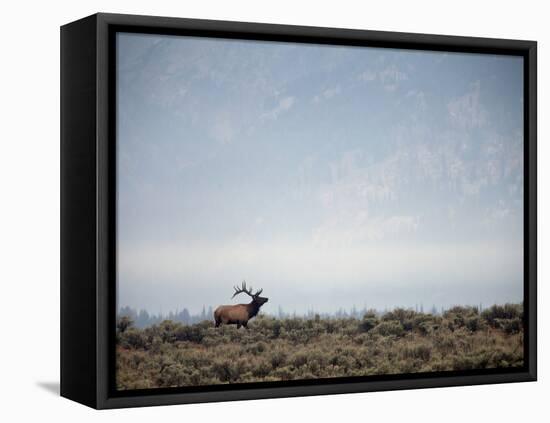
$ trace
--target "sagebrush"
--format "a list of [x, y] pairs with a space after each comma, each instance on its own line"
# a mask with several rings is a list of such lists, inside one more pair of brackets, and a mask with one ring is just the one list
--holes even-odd
[[351, 318], [341, 319], [316, 317], [312, 319], [296, 318], [279, 319], [261, 315], [249, 324], [249, 330], [226, 326], [215, 328], [212, 320], [190, 325], [168, 321], [143, 329], [134, 328], [123, 315], [117, 326], [117, 388], [123, 390], [132, 389], [187, 386], [336, 377], [515, 367], [523, 365], [523, 310], [521, 305], [508, 304], [500, 306], [496, 305], [481, 312], [476, 307], [453, 307], [439, 316], [405, 309], [398, 309], [382, 314], [368, 311], [362, 319]]

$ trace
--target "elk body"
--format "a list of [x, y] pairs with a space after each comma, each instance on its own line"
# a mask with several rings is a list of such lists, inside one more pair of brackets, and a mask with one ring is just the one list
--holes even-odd
[[215, 326], [218, 327], [222, 324], [236, 324], [238, 329], [242, 326], [248, 329], [247, 324], [249, 320], [258, 314], [260, 307], [268, 301], [268, 298], [262, 297], [259, 295], [262, 293], [263, 289], [258, 290], [254, 295], [251, 287], [247, 289], [245, 280], [243, 282], [241, 288], [234, 287], [235, 291], [232, 298], [241, 293], [244, 293], [248, 295], [253, 299], [249, 304], [226, 305], [222, 305], [216, 308], [214, 312]]

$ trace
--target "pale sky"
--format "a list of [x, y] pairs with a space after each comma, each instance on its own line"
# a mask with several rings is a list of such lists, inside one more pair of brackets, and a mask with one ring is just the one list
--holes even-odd
[[465, 304], [521, 302], [523, 286], [523, 64], [521, 57], [216, 39], [173, 36], [119, 34], [117, 39], [118, 257], [118, 304], [155, 312], [187, 308], [194, 313], [208, 305], [231, 304], [232, 286], [245, 280], [271, 299], [262, 310], [273, 313], [279, 308], [300, 313], [312, 309], [325, 312], [364, 306], [379, 308], [423, 304], [425, 308]]

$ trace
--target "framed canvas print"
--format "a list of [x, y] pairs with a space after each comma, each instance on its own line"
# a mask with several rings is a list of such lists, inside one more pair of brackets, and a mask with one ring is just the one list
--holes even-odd
[[61, 27], [61, 395], [96, 408], [107, 408], [524, 381], [536, 381], [536, 42], [106, 14], [97, 14]]

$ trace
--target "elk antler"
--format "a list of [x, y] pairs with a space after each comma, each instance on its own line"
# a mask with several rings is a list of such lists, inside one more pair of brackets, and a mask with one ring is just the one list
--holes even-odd
[[241, 293], [245, 293], [250, 296], [254, 298], [254, 294], [252, 294], [252, 287], [251, 287], [248, 289], [247, 290], [246, 284], [247, 283], [243, 280], [241, 288], [239, 288], [236, 286], [234, 286], [235, 292], [231, 298], [233, 298], [237, 295]]
[[263, 292], [263, 289], [260, 289], [252, 296], [257, 297]]

